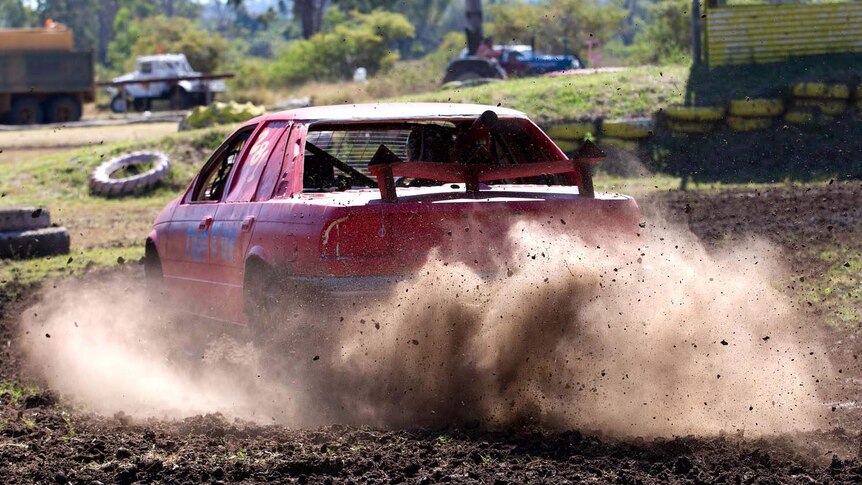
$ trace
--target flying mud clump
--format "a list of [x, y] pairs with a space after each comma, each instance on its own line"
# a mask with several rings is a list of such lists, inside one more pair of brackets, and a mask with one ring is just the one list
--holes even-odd
[[[602, 238], [590, 243], [560, 234], [562, 226], [521, 224], [510, 230], [511, 255], [503, 259], [492, 276], [435, 253], [411, 281], [398, 284], [388, 298], [313, 317], [326, 325], [326, 343], [307, 343], [314, 355], [300, 356], [303, 364], [283, 363], [284, 373], [270, 371], [279, 353], [263, 355], [251, 345], [223, 337], [213, 340], [201, 358], [166, 358], [203, 337], [175, 320], [150, 313], [137, 283], [124, 276], [85, 285], [67, 284], [47, 292], [25, 318], [23, 339], [30, 369], [67, 399], [101, 413], [123, 412], [132, 416], [178, 418], [207, 412], [298, 427], [339, 422], [387, 427], [471, 425], [500, 428], [529, 424], [553, 428], [579, 428], [619, 435], [653, 436], [743, 431], [755, 434], [812, 429], [822, 424], [816, 383], [831, 374], [818, 343], [807, 335], [792, 301], [773, 286], [782, 273], [778, 250], [763, 242], [751, 241], [721, 250], [708, 250], [688, 231], [650, 228], [632, 240]], [[473, 252], [483, 241], [465, 241]]]

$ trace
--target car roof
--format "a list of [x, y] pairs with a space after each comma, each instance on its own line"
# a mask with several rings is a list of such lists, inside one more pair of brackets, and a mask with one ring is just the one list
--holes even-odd
[[485, 105], [449, 103], [379, 103], [375, 104], [352, 104], [310, 107], [283, 111], [262, 116], [249, 122], [256, 122], [267, 120], [291, 120], [341, 122], [372, 121], [400, 121], [442, 119], [476, 118], [486, 111], [491, 110], [501, 117], [510, 118], [526, 118], [525, 114], [519, 111], [506, 108]]
[[174, 61], [185, 60], [186, 56], [183, 54], [177, 54], [170, 53], [166, 54], [150, 55], [136, 57], [138, 62], [168, 61]]

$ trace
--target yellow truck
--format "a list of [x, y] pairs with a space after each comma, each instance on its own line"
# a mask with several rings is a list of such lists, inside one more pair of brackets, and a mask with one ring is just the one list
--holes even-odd
[[93, 101], [95, 92], [93, 56], [91, 52], [82, 52], [73, 50], [73, 32], [60, 24], [52, 24], [40, 29], [0, 29], [0, 123], [22, 124], [59, 123], [80, 120], [83, 103]]

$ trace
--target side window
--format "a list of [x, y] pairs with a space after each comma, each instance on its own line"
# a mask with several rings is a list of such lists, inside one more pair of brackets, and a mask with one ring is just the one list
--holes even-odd
[[255, 128], [252, 126], [235, 135], [219, 148], [213, 158], [206, 164], [197, 181], [191, 200], [197, 202], [220, 201], [224, 192], [232, 168], [243, 147]]
[[[264, 126], [250, 143], [246, 154], [240, 162], [235, 175], [231, 180], [231, 188], [226, 202], [250, 202], [254, 197], [258, 186], [261, 180], [261, 176], [270, 159], [271, 154], [276, 150], [278, 143], [288, 124], [286, 121], [271, 121]], [[278, 157], [276, 170], [280, 170], [282, 157]], [[282, 144], [280, 147], [283, 152], [284, 148]], [[270, 161], [272, 165], [276, 161]], [[270, 186], [270, 195], [272, 189]]]
[[149, 74], [153, 72], [152, 65], [152, 63], [148, 62], [142, 62], [140, 66], [140, 72], [143, 74]]

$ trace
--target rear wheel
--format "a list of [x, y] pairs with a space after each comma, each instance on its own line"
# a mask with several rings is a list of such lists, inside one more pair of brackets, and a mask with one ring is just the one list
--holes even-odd
[[285, 286], [274, 269], [261, 262], [250, 262], [246, 269], [244, 285], [244, 309], [247, 317], [252, 339], [257, 343], [265, 343], [271, 339], [276, 332], [278, 320], [284, 306]]
[[11, 122], [18, 125], [39, 124], [43, 122], [44, 118], [44, 114], [40, 103], [34, 98], [26, 97], [16, 99], [12, 102], [10, 112]]
[[60, 96], [49, 99], [45, 106], [45, 117], [48, 123], [62, 123], [76, 121], [80, 120], [82, 112], [82, 108], [80, 100], [71, 96]]
[[133, 107], [135, 111], [139, 112], [148, 111], [151, 107], [151, 99], [147, 98], [135, 98], [133, 101]]

